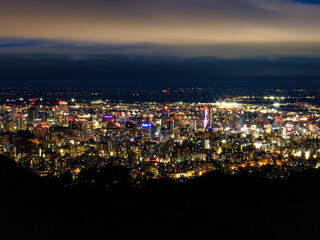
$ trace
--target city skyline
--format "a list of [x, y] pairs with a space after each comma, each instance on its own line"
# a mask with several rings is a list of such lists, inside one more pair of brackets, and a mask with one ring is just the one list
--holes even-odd
[[277, 180], [286, 179], [292, 173], [308, 170], [319, 167], [319, 123], [318, 90], [229, 90], [223, 93], [216, 89], [191, 88], [158, 90], [120, 89], [98, 91], [67, 89], [28, 92], [28, 89], [12, 90], [1, 90], [0, 125], [0, 154], [9, 158], [25, 168], [43, 177], [59, 179], [69, 175], [73, 180], [66, 185], [79, 184], [86, 172], [93, 168], [102, 169], [110, 167], [126, 167], [130, 175], [126, 177], [126, 183], [133, 187], [141, 186], [152, 179], [159, 180], [184, 181], [201, 176], [207, 172], [214, 171], [230, 174], [244, 174]]
[[0, 0], [0, 240], [19, 239], [140, 239], [156, 240], [171, 239], [320, 239], [319, 187], [320, 171], [320, 0]]

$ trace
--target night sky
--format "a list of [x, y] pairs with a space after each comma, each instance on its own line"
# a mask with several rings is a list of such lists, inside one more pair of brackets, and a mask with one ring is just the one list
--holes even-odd
[[157, 88], [211, 86], [225, 87], [308, 88], [320, 87], [320, 0], [300, 0], [168, 0], [54, 0], [0, 0], [0, 86], [7, 87], [29, 86], [34, 87], [79, 87], [83, 88], [116, 87], [153, 87]]

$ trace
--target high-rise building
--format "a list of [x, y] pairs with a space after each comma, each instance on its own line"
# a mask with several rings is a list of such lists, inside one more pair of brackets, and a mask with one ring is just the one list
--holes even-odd
[[209, 139], [203, 139], [202, 144], [204, 149], [208, 150], [209, 148], [210, 150], [210, 143]]
[[26, 130], [26, 118], [22, 115], [18, 115], [16, 119], [16, 122], [17, 130]]
[[38, 123], [40, 124], [35, 125], [35, 137], [41, 139], [45, 140], [47, 135], [49, 132], [49, 128], [47, 124], [42, 124]]
[[207, 106], [205, 107], [204, 116], [203, 126], [205, 129], [208, 125], [208, 107]]
[[61, 101], [59, 101], [58, 114], [58, 121], [61, 123], [65, 123], [68, 119], [69, 117], [68, 106], [67, 102]]
[[93, 138], [92, 126], [92, 122], [88, 121], [84, 121], [82, 122], [81, 123], [81, 131], [83, 135], [84, 139], [84, 141], [88, 141]]
[[10, 119], [8, 120], [7, 120], [5, 124], [5, 128], [7, 132], [14, 132], [15, 130], [15, 121], [11, 119]]
[[195, 120], [191, 120], [190, 124], [190, 128], [192, 131], [196, 131], [197, 129], [197, 125]]
[[244, 116], [238, 116], [236, 120], [236, 128], [237, 130], [241, 130], [241, 127], [242, 129], [244, 124], [243, 117]]
[[30, 107], [27, 111], [27, 115], [28, 123], [32, 124], [35, 123], [35, 120], [38, 119], [38, 108], [35, 106]]

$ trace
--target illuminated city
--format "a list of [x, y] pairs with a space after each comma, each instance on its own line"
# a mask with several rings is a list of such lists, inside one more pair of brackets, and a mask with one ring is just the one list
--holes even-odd
[[[98, 98], [87, 100], [71, 97], [64, 99], [57, 98], [55, 103], [47, 105], [45, 97], [29, 99], [23, 95], [6, 102], [1, 107], [1, 154], [12, 158], [19, 164], [44, 177], [58, 177], [66, 173], [71, 175], [74, 182], [83, 169], [94, 167], [102, 168], [108, 165], [123, 166], [129, 169], [133, 184], [138, 185], [147, 179], [171, 179], [175, 181], [184, 181], [214, 170], [232, 174], [242, 173], [274, 179], [286, 179], [292, 171], [298, 171], [319, 166], [320, 143], [319, 139], [320, 109], [318, 105], [311, 102], [300, 102], [291, 92], [275, 90], [276, 96], [269, 95], [253, 96], [231, 96], [215, 102], [200, 103], [190, 102], [171, 102], [167, 103], [151, 102], [135, 102], [129, 103]], [[191, 89], [179, 89], [177, 93], [187, 92]], [[168, 92], [173, 91], [169, 89], [158, 92]], [[306, 101], [315, 99], [308, 97]]]
[[267, 240], [299, 240], [320, 239], [320, 0], [0, 0], [0, 240], [167, 240], [206, 239]]

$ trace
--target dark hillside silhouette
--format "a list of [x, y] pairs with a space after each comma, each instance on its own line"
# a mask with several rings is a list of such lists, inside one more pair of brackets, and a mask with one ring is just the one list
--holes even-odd
[[1, 157], [1, 215], [1, 239], [170, 239], [226, 239], [231, 237], [237, 239], [318, 239], [320, 235], [320, 212], [319, 208], [320, 172], [316, 170], [293, 174], [285, 181], [273, 181], [266, 179], [249, 177], [240, 175], [228, 175], [217, 172], [210, 172], [201, 177], [182, 183], [171, 183], [167, 181], [148, 181], [143, 188], [131, 188], [126, 184], [114, 184], [111, 188], [106, 186], [115, 180], [119, 182], [123, 181], [121, 174], [127, 175], [125, 169], [112, 169], [113, 177], [108, 168], [101, 171], [96, 177], [98, 184], [86, 184], [85, 177], [91, 179], [95, 176], [89, 173], [95, 169], [83, 173], [81, 183], [75, 186], [63, 188], [63, 182], [45, 180], [20, 167], [11, 160]]

